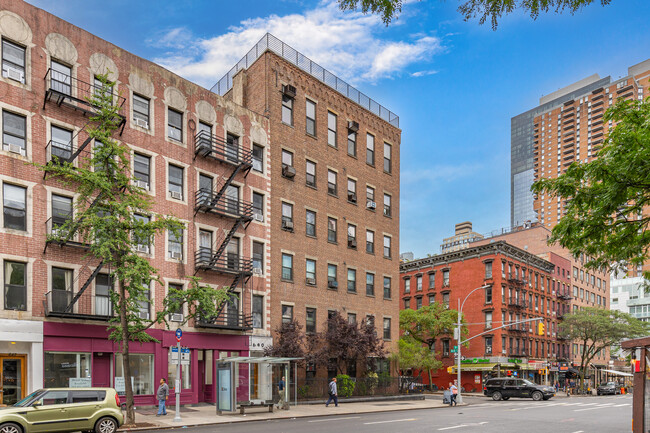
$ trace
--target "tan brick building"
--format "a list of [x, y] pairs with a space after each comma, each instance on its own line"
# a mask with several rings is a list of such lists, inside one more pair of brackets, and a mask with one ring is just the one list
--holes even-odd
[[[204, 284], [233, 287], [239, 296], [214, 320], [183, 325], [183, 345], [189, 347], [191, 359], [182, 376], [181, 402], [186, 403], [215, 402], [215, 362], [219, 357], [251, 353], [250, 345], [270, 335], [270, 224], [269, 187], [270, 154], [255, 154], [256, 146], [269, 152], [269, 119], [186, 80], [23, 1], [0, 0], [0, 36], [2, 40], [2, 73], [0, 78], [2, 145], [0, 152], [0, 195], [3, 211], [0, 217], [0, 276], [4, 294], [0, 300], [0, 371], [17, 371], [20, 386], [5, 386], [0, 403], [9, 404], [42, 386], [68, 386], [71, 380], [92, 386], [116, 386], [123, 366], [116, 345], [107, 339], [107, 321], [113, 313], [108, 292], [114, 288], [105, 269], [98, 269], [99, 260], [87, 256], [83, 241], [72, 236], [55, 246], [46, 237], [67, 219], [74, 218], [75, 188], [41, 172], [33, 165], [64, 160], [77, 165], [85, 164], [97, 144], [88, 139], [86, 127], [93, 108], [85, 98], [98, 89], [97, 75], [108, 73], [124, 121], [115, 139], [129, 148], [135, 182], [151, 196], [154, 212], [176, 216], [187, 224], [181, 238], [162, 233], [136, 247], [159, 270], [164, 284], [151, 284], [149, 301], [141, 306], [141, 317], [152, 317], [160, 308], [170, 286], [187, 287], [191, 275], [198, 275]], [[176, 366], [170, 367], [170, 347], [176, 344], [173, 331], [155, 325], [149, 333], [160, 342], [131, 346], [136, 405], [153, 404], [158, 379], [166, 376], [173, 385]], [[186, 308], [170, 316], [173, 325], [187, 313]]]
[[[273, 330], [283, 322], [294, 318], [310, 331], [324, 331], [329, 312], [337, 310], [350, 320], [374, 320], [379, 335], [383, 336], [388, 349], [394, 349], [398, 338], [399, 218], [399, 162], [400, 132], [397, 116], [269, 34], [268, 34], [212, 89], [252, 110], [269, 116], [272, 145], [268, 152], [270, 163], [264, 175], [270, 183], [271, 197], [269, 223], [271, 227], [271, 316]], [[365, 369], [360, 362], [359, 375]]]

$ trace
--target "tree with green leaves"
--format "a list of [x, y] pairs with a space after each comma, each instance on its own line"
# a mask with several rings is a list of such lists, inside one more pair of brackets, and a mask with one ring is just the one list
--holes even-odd
[[[400, 311], [399, 325], [402, 335], [398, 341], [399, 349], [398, 354], [393, 356], [398, 360], [401, 369], [410, 368], [428, 372], [430, 385], [432, 381], [432, 373], [442, 367], [442, 362], [436, 358], [436, 354], [430, 347], [438, 337], [452, 333], [457, 324], [458, 312], [437, 302], [416, 310], [408, 309]], [[462, 335], [467, 335], [467, 331], [464, 327]]]
[[[549, 243], [557, 242], [577, 257], [583, 254], [587, 257], [586, 266], [592, 268], [608, 268], [613, 265], [634, 266], [643, 265], [650, 257], [650, 215], [647, 210], [650, 205], [650, 97], [644, 101], [620, 101], [606, 111], [603, 117], [604, 122], [613, 122], [616, 126], [610, 130], [602, 148], [595, 159], [587, 163], [574, 162], [565, 173], [554, 179], [540, 179], [533, 184], [532, 191], [537, 194], [545, 193], [551, 197], [557, 197], [567, 201], [565, 215], [553, 229]], [[650, 270], [643, 275], [650, 280]]]
[[[48, 234], [48, 241], [64, 244], [74, 239], [88, 247], [88, 256], [100, 261], [100, 266], [110, 271], [109, 278], [117, 283], [117, 289], [111, 292], [111, 301], [117, 313], [109, 322], [110, 339], [121, 344], [127, 411], [126, 425], [133, 425], [135, 421], [129, 352], [129, 344], [133, 341], [142, 342], [157, 341], [146, 332], [151, 326], [164, 323], [169, 329], [168, 316], [187, 303], [189, 314], [183, 318], [185, 324], [199, 313], [207, 317], [216, 315], [229, 297], [226, 289], [215, 289], [200, 285], [197, 278], [190, 277], [191, 282], [187, 290], [170, 289], [156, 314], [147, 319], [139, 315], [142, 305], [148, 305], [151, 282], [162, 284], [157, 271], [146, 258], [136, 253], [137, 244], [151, 240], [155, 234], [167, 231], [179, 234], [185, 226], [174, 217], [156, 214], [151, 211], [153, 204], [149, 195], [135, 184], [129, 162], [130, 148], [112, 138], [122, 121], [107, 74], [100, 78], [103, 87], [94, 89], [86, 100], [94, 108], [86, 131], [95, 144], [91, 157], [78, 158], [77, 164], [53, 155], [49, 164], [38, 166], [48, 175], [54, 177], [78, 193], [74, 213]], [[136, 214], [152, 216], [145, 221]]]
[[[478, 17], [481, 25], [490, 20], [493, 29], [498, 28], [498, 22], [503, 16], [520, 10], [530, 15], [534, 21], [542, 13], [554, 12], [561, 13], [567, 10], [572, 14], [593, 3], [599, 3], [604, 6], [609, 4], [612, 0], [467, 0], [457, 8], [466, 21]], [[399, 18], [404, 0], [339, 0], [339, 6], [341, 10], [355, 10], [359, 9], [365, 14], [370, 13], [380, 15], [383, 22], [387, 25], [394, 19]]]
[[560, 336], [568, 339], [579, 345], [580, 365], [579, 369], [580, 375], [580, 389], [584, 389], [584, 377], [586, 368], [597, 354], [613, 346], [618, 346], [623, 339], [635, 338], [647, 335], [650, 330], [650, 324], [641, 321], [628, 314], [613, 310], [607, 310], [599, 308], [588, 307], [583, 309], [574, 311], [565, 315], [559, 326]]

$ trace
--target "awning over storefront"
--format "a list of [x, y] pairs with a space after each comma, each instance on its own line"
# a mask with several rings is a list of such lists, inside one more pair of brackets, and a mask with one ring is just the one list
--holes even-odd
[[218, 362], [225, 362], [248, 363], [252, 363], [279, 364], [288, 363], [291, 361], [296, 361], [304, 358], [296, 358], [264, 357], [229, 357], [227, 358], [223, 358], [218, 360]]
[[609, 373], [615, 375], [628, 377], [632, 377], [633, 375], [633, 374], [614, 370], [602, 369], [601, 371]]

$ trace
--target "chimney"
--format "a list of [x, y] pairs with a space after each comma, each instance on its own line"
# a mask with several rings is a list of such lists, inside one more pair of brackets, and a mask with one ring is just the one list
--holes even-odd
[[455, 234], [457, 235], [464, 234], [472, 232], [472, 223], [468, 221], [460, 223], [459, 223], [455, 225]]
[[244, 106], [244, 88], [246, 84], [246, 73], [244, 69], [242, 69], [235, 74], [232, 79], [233, 84], [232, 89], [232, 100], [236, 105]]

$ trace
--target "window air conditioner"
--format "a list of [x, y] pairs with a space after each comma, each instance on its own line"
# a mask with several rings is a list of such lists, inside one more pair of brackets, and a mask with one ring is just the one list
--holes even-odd
[[182, 253], [180, 252], [170, 252], [169, 254], [170, 258], [178, 260], [181, 260], [182, 258]]
[[253, 270], [253, 274], [258, 275], [262, 275], [262, 269], [257, 267], [254, 267]]
[[350, 192], [348, 192], [348, 201], [356, 203], [357, 199], [356, 193]]
[[316, 280], [313, 278], [306, 278], [306, 284], [310, 285], [314, 285], [316, 284]]
[[390, 208], [386, 207], [385, 206], [383, 212], [384, 216], [391, 216], [391, 213]]
[[171, 198], [178, 200], [182, 200], [182, 193], [177, 191], [170, 191], [170, 194]]
[[296, 173], [296, 171], [294, 167], [283, 164], [282, 167], [282, 175], [287, 178], [294, 178]]
[[136, 118], [135, 121], [135, 125], [142, 128], [147, 129], [149, 129], [148, 121], [147, 121], [143, 119]]
[[288, 97], [291, 98], [295, 98], [296, 96], [296, 87], [292, 85], [283, 85], [282, 87], [282, 91], [283, 95]]
[[292, 232], [294, 228], [293, 221], [287, 220], [282, 220], [282, 228], [286, 230], [291, 230]]
[[140, 319], [147, 320], [149, 320], [150, 316], [148, 311], [140, 311], [139, 314]]
[[329, 280], [331, 281], [328, 281], [328, 288], [332, 288], [334, 289], [338, 288], [338, 282], [333, 280]]
[[172, 313], [174, 314], [170, 314], [170, 321], [175, 322], [182, 322], [183, 320], [183, 314], [181, 313]]
[[149, 252], [149, 246], [147, 245], [137, 245], [137, 252], [142, 253], [148, 254]]
[[261, 222], [265, 221], [264, 220], [263, 214], [257, 212], [253, 214], [253, 215], [254, 220]]
[[358, 132], [359, 127], [359, 123], [355, 121], [349, 121], [348, 124], [348, 129], [353, 132]]
[[22, 71], [18, 69], [7, 66], [4, 68], [6, 68], [3, 72], [3, 76], [19, 82], [24, 83], [24, 75]]
[[351, 248], [355, 248], [357, 247], [357, 243], [356, 239], [348, 239], [348, 246]]
[[149, 183], [145, 181], [140, 180], [136, 180], [135, 183], [136, 186], [143, 189], [148, 190], [149, 190]]
[[18, 145], [14, 144], [8, 144], [8, 148], [9, 152], [18, 154], [23, 155], [23, 148]]
[[367, 208], [370, 209], [376, 209], [376, 202], [368, 200], [367, 203]]

